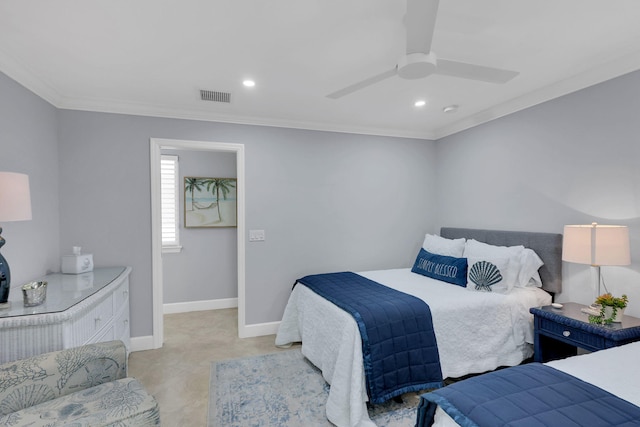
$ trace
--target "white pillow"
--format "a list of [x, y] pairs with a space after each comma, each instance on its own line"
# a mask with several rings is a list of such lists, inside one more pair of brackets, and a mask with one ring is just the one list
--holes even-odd
[[491, 245], [471, 239], [466, 241], [464, 252], [464, 257], [469, 258], [483, 258], [487, 260], [498, 258], [505, 258], [509, 260], [505, 270], [502, 274], [507, 282], [510, 289], [519, 283], [520, 265], [521, 255], [525, 248], [521, 245], [508, 247]]
[[436, 235], [426, 233], [422, 248], [433, 254], [442, 255], [459, 258], [461, 258], [465, 247], [465, 238], [455, 239], [449, 239]]
[[542, 287], [542, 281], [538, 272], [536, 272], [532, 278], [530, 278], [528, 283], [526, 287]]
[[504, 294], [508, 293], [513, 287], [513, 282], [509, 282], [506, 276], [509, 269], [510, 258], [482, 257], [467, 257], [468, 266], [467, 281], [467, 289], [471, 291], [492, 292]]
[[520, 270], [516, 286], [523, 287], [534, 286], [541, 288], [542, 284], [538, 270], [544, 263], [536, 253], [536, 252], [526, 247], [521, 253], [520, 262]]

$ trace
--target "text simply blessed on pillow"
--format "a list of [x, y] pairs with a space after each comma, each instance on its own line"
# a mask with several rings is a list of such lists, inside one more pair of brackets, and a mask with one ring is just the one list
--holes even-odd
[[458, 258], [441, 255], [432, 254], [422, 248], [418, 255], [411, 271], [431, 278], [465, 287], [467, 282], [467, 260], [464, 258]]
[[458, 267], [454, 265], [449, 265], [441, 263], [437, 263], [430, 260], [421, 257], [418, 261], [418, 268], [425, 270], [427, 272], [434, 274], [438, 276], [442, 276], [452, 278], [457, 277]]

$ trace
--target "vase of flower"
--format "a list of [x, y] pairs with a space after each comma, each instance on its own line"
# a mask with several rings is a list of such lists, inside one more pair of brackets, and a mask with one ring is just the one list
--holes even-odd
[[615, 307], [609, 306], [604, 306], [604, 318], [607, 319], [611, 319], [612, 322], [622, 322], [622, 318], [624, 314], [624, 308], [619, 308], [614, 312]]
[[604, 323], [618, 322], [622, 322], [623, 313], [628, 304], [628, 299], [627, 295], [622, 295], [622, 297], [614, 297], [609, 292], [600, 296], [596, 299], [596, 303], [601, 305], [600, 315]]

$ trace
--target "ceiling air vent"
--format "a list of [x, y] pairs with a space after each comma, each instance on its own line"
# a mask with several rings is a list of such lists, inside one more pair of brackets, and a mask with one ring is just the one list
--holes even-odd
[[205, 101], [209, 101], [227, 103], [231, 103], [231, 93], [227, 92], [214, 91], [208, 90], [200, 90], [201, 100]]

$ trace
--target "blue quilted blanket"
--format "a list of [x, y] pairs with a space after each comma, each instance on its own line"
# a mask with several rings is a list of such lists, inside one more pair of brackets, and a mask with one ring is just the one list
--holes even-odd
[[464, 427], [493, 427], [497, 426], [520, 427], [541, 427], [546, 426], [571, 427], [640, 426], [640, 408], [597, 387], [556, 369], [537, 363], [534, 363], [501, 370], [471, 378], [422, 395], [418, 411], [416, 427], [432, 426], [436, 406], [439, 406], [460, 425]]
[[423, 301], [415, 297], [390, 288], [352, 272], [342, 272], [307, 276], [297, 281], [352, 315], [356, 321], [362, 338], [363, 361], [369, 399], [371, 403], [381, 403], [403, 393], [441, 387], [443, 382], [437, 347], [429, 306]]

